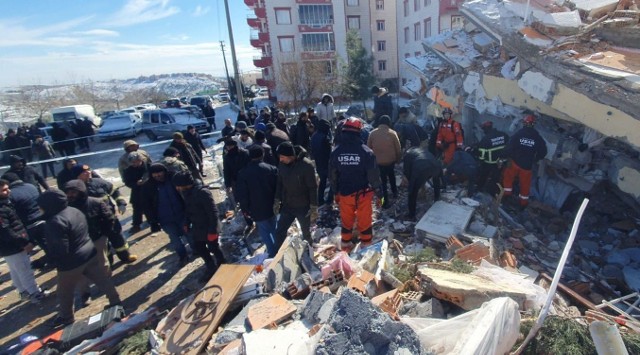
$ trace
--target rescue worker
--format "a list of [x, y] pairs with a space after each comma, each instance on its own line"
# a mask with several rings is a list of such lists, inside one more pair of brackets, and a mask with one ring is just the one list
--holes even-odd
[[504, 196], [511, 196], [513, 193], [513, 184], [516, 177], [519, 182], [519, 197], [520, 205], [526, 207], [528, 204], [531, 182], [533, 174], [532, 170], [535, 164], [546, 156], [547, 152], [546, 142], [533, 127], [535, 124], [535, 116], [531, 115], [526, 115], [523, 120], [524, 127], [515, 133], [507, 146], [506, 154], [509, 159], [503, 178]]
[[408, 185], [408, 213], [405, 218], [412, 221], [416, 218], [416, 212], [417, 196], [419, 191], [431, 177], [434, 190], [434, 202], [440, 199], [440, 184], [442, 180], [442, 165], [438, 159], [425, 147], [415, 147], [407, 150], [403, 159], [403, 174], [404, 172], [403, 185]]
[[355, 117], [350, 117], [343, 123], [340, 143], [331, 154], [330, 161], [330, 171], [331, 185], [336, 194], [335, 198], [340, 210], [341, 222], [341, 249], [349, 252], [353, 246], [352, 236], [354, 224], [357, 219], [357, 225], [361, 246], [368, 246], [372, 240], [372, 205], [374, 193], [382, 201], [381, 182], [375, 156], [372, 150], [363, 143], [360, 136], [363, 126], [362, 121]]
[[467, 182], [467, 196], [471, 197], [471, 196], [475, 195], [478, 169], [478, 163], [470, 153], [461, 149], [457, 149], [454, 154], [453, 160], [451, 162], [443, 171], [444, 179], [447, 184], [462, 183]]
[[443, 111], [443, 120], [439, 126], [436, 141], [436, 147], [443, 153], [443, 161], [446, 166], [448, 164], [453, 160], [453, 156], [457, 148], [462, 149], [464, 144], [462, 128], [459, 122], [455, 121], [452, 116], [454, 114], [450, 108], [445, 108]]
[[509, 136], [505, 133], [494, 128], [492, 121], [484, 121], [481, 125], [484, 135], [480, 142], [476, 145], [476, 153], [480, 163], [477, 184], [480, 191], [484, 191], [495, 197], [499, 190], [497, 185], [500, 181], [501, 161], [504, 155], [504, 150], [509, 140]]

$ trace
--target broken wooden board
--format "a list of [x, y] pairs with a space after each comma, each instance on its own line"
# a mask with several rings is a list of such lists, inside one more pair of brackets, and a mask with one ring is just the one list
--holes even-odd
[[[219, 324], [226, 312], [229, 305], [246, 282], [255, 268], [255, 265], [239, 265], [225, 264], [221, 266], [203, 289], [214, 287], [219, 287], [222, 291], [217, 298], [218, 302], [214, 311], [208, 314], [200, 320], [192, 324], [186, 323], [181, 319], [177, 324], [169, 336], [168, 335], [160, 349], [160, 354], [198, 354], [203, 351], [212, 335], [216, 331]], [[185, 308], [193, 307], [193, 305], [187, 305]]]
[[474, 208], [460, 205], [456, 205], [442, 201], [436, 201], [429, 209], [416, 225], [416, 229], [425, 232], [428, 239], [440, 242], [445, 243], [450, 236], [454, 235], [458, 235], [464, 231], [469, 223], [474, 212]]
[[276, 324], [280, 321], [290, 316], [296, 312], [297, 307], [279, 294], [275, 294], [252, 306], [248, 309], [247, 318], [252, 330], [255, 330], [263, 328], [272, 324]]
[[517, 303], [522, 310], [527, 297], [526, 293], [519, 289], [496, 283], [490, 280], [477, 276], [469, 274], [463, 274], [445, 270], [434, 269], [424, 266], [418, 268], [419, 274], [423, 280], [429, 283], [429, 289], [434, 297], [451, 302], [466, 310], [471, 310], [479, 308], [483, 303], [499, 297], [509, 297]]

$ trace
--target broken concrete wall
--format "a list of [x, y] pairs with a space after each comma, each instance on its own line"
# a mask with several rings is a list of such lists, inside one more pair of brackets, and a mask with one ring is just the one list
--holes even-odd
[[598, 36], [615, 45], [620, 46], [636, 48], [640, 48], [640, 32], [637, 27], [615, 28], [599, 28], [594, 31]]

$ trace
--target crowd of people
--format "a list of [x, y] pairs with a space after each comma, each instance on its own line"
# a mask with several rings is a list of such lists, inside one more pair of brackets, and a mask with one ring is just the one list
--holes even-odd
[[[395, 120], [386, 89], [374, 87], [373, 130], [361, 118], [336, 115], [331, 95], [325, 94], [317, 106], [299, 114], [295, 124], [289, 125], [285, 113], [267, 108], [239, 113], [235, 125], [226, 118], [219, 142], [223, 144], [223, 178], [231, 208], [241, 212], [247, 224], [246, 234], [256, 228], [269, 257], [274, 257], [286, 239], [288, 229], [297, 219], [304, 239], [313, 245], [311, 231], [321, 211], [338, 206], [340, 217], [342, 250], [349, 251], [358, 243], [367, 247], [373, 240], [372, 220], [374, 203], [385, 210], [400, 201], [395, 166], [402, 162], [402, 184], [408, 191], [407, 219], [415, 220], [418, 191], [430, 180], [437, 201], [441, 189], [452, 183], [466, 183], [469, 196], [480, 190], [492, 194], [502, 185], [506, 196], [514, 193], [514, 179], [519, 181], [519, 201], [524, 206], [528, 201], [533, 165], [546, 155], [546, 144], [535, 129], [535, 116], [527, 115], [523, 121], [524, 127], [511, 137], [495, 128], [490, 120], [481, 124], [485, 136], [479, 143], [469, 147], [464, 145], [464, 132], [449, 108], [445, 108], [430, 134], [417, 125], [414, 115], [407, 109], [400, 109]], [[132, 233], [141, 232], [145, 217], [151, 236], [164, 230], [181, 266], [191, 262], [189, 249], [205, 263], [200, 282], [206, 282], [226, 260], [219, 246], [220, 214], [210, 190], [203, 182], [207, 148], [193, 126], [185, 132], [175, 132], [161, 159], [156, 161], [133, 140], [125, 140], [118, 167], [122, 181], [131, 191], [128, 202], [110, 182], [103, 179], [87, 165], [67, 158], [57, 176], [57, 189], [52, 187], [19, 155], [11, 155], [11, 168], [0, 178], [0, 255], [7, 260], [14, 285], [22, 297], [37, 303], [48, 294], [36, 284], [28, 255], [36, 244], [45, 252], [45, 261], [57, 269], [59, 313], [51, 325], [58, 326], [74, 322], [73, 305], [85, 305], [90, 298], [89, 285], [93, 281], [107, 296], [111, 306], [122, 302], [110, 277], [114, 254], [124, 263], [136, 262], [137, 256], [130, 253], [118, 216], [132, 208]]]

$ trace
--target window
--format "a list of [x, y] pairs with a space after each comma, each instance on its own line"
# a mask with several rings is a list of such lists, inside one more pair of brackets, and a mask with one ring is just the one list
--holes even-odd
[[308, 33], [306, 34], [302, 34], [302, 47], [303, 51], [308, 52], [318, 52], [335, 51], [335, 42], [333, 33]]
[[294, 52], [294, 40], [293, 36], [283, 36], [278, 38], [280, 48], [280, 52], [286, 53], [287, 52]]
[[409, 27], [405, 27], [404, 30], [404, 43], [408, 43], [409, 41]]
[[379, 60], [378, 63], [378, 71], [386, 71], [386, 60]]
[[276, 19], [276, 23], [279, 24], [291, 24], [291, 15], [290, 8], [275, 8]]
[[422, 35], [421, 24], [422, 23], [418, 22], [414, 24], [414, 41], [418, 41], [420, 40]]
[[421, 1], [419, 0], [414, 0], [414, 11], [418, 11], [420, 8]]
[[328, 25], [333, 24], [333, 9], [331, 5], [300, 5], [299, 10], [300, 24], [305, 25], [319, 27]]
[[424, 38], [427, 38], [431, 36], [431, 18], [428, 18], [423, 21], [424, 23]]
[[463, 28], [464, 24], [463, 21], [463, 17], [458, 15], [452, 15], [451, 18], [451, 29], [459, 29]]
[[376, 23], [377, 31], [385, 31], [385, 21], [383, 20], [377, 20]]
[[403, 11], [404, 17], [407, 17], [409, 12], [409, 2], [408, 0], [404, 0], [403, 3]]
[[347, 21], [348, 29], [360, 29], [360, 16], [347, 16]]
[[384, 0], [376, 0], [376, 10], [384, 10]]
[[427, 7], [431, 5], [431, 0], [424, 0], [424, 7]]
[[378, 52], [386, 51], [386, 41], [377, 41], [377, 48]]
[[359, 0], [347, 0], [347, 6], [359, 6]]

